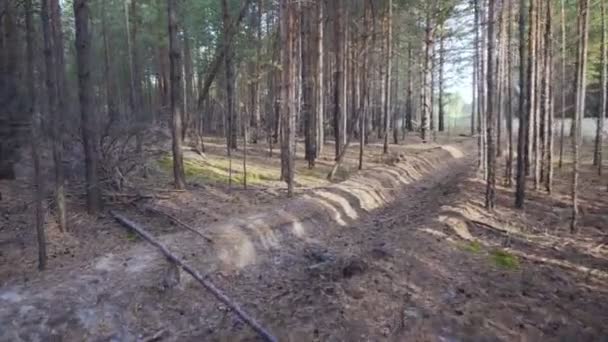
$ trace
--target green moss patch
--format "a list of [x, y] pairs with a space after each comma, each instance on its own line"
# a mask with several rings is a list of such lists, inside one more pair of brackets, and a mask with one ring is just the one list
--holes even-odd
[[482, 245], [480, 242], [476, 241], [473, 241], [463, 246], [463, 249], [471, 253], [478, 254], [482, 251]]
[[[231, 166], [229, 159], [213, 156], [207, 156], [205, 159], [184, 157], [184, 166], [187, 179], [206, 184], [229, 184], [230, 167], [232, 169], [232, 183], [237, 184], [242, 183], [244, 177], [242, 160], [234, 159]], [[249, 185], [256, 186], [270, 186], [280, 181], [280, 169], [272, 165], [266, 165], [259, 163], [248, 161], [247, 166], [247, 181]], [[319, 167], [312, 169], [304, 168], [296, 169], [295, 179], [297, 186], [320, 186], [327, 183], [326, 179], [328, 171], [324, 168]], [[163, 171], [172, 174], [173, 166], [172, 156], [167, 154], [158, 160], [158, 164]], [[338, 178], [346, 178], [343, 172], [339, 172]]]
[[504, 250], [496, 249], [491, 252], [491, 258], [495, 265], [502, 268], [509, 269], [517, 269], [519, 266], [519, 261], [518, 257]]
[[[230, 179], [230, 162], [224, 159], [207, 157], [205, 160], [199, 160], [188, 158], [184, 158], [184, 168], [187, 179], [209, 184], [228, 184]], [[247, 164], [247, 182], [251, 185], [264, 185], [274, 181], [278, 181], [279, 177], [278, 173], [259, 166], [254, 164]], [[242, 183], [244, 176], [242, 163], [237, 161], [232, 163], [232, 183]], [[172, 156], [166, 155], [159, 160], [159, 164], [162, 169], [167, 172], [172, 172], [173, 164]]]

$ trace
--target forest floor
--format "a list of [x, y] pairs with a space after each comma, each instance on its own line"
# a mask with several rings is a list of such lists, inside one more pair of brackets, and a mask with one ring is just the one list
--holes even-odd
[[[164, 131], [155, 134], [153, 147], [145, 151], [144, 168], [138, 167], [119, 191], [113, 186], [107, 186], [105, 198], [107, 209], [121, 209], [135, 215], [143, 215], [167, 225], [155, 234], [160, 235], [183, 230], [164, 213], [197, 227], [204, 227], [232, 217], [255, 213], [285, 201], [287, 191], [285, 183], [280, 180], [280, 155], [275, 145], [271, 156], [267, 144], [249, 145], [247, 158], [248, 188], [243, 189], [243, 149], [233, 151], [230, 159], [226, 156], [225, 139], [205, 137], [205, 153], [202, 155], [187, 147], [183, 149], [188, 190], [183, 192], [173, 190], [172, 164], [170, 138]], [[50, 271], [85, 263], [108, 253], [116, 253], [131, 247], [137, 236], [117, 227], [113, 218], [106, 214], [94, 219], [87, 215], [84, 206], [84, 187], [80, 174], [69, 171], [79, 166], [68, 166], [68, 187], [67, 199], [68, 232], [61, 232], [51, 213], [55, 205], [50, 195], [46, 219], [47, 245]], [[0, 189], [3, 199], [0, 203], [0, 286], [17, 283], [26, 283], [38, 273], [36, 269], [37, 259], [36, 233], [34, 229], [33, 200], [31, 186], [31, 161], [24, 150], [24, 157], [18, 168], [16, 181], [0, 181]], [[331, 182], [326, 178], [334, 163], [334, 143], [327, 144], [314, 169], [309, 169], [303, 155], [303, 146], [301, 141], [297, 149], [295, 182], [297, 194], [341, 182], [357, 171], [358, 159], [358, 144], [353, 144], [342, 165]], [[381, 143], [371, 143], [366, 148], [364, 161], [366, 169], [390, 164], [405, 156], [436, 148], [442, 144], [468, 141], [463, 137], [439, 137], [434, 144], [421, 144], [419, 137], [406, 137], [402, 144], [394, 147], [388, 156], [383, 155]], [[48, 187], [51, 186], [52, 175], [47, 173]], [[232, 178], [228, 171], [232, 167]]]
[[[401, 187], [394, 199], [377, 208], [351, 214], [348, 203], [337, 205], [344, 220], [340, 224], [307, 226], [310, 236], [298, 240], [292, 235], [271, 249], [267, 258], [257, 257], [253, 265], [236, 269], [207, 268], [205, 243], [177, 233], [183, 229], [141, 208], [151, 205], [207, 232], [204, 227], [235, 217], [247, 218], [256, 213], [272, 210], [286, 201], [284, 187], [266, 167], [278, 168], [278, 159], [268, 160], [262, 148], [250, 156], [251, 170], [259, 175], [249, 191], [237, 190], [237, 184], [228, 192], [223, 173], [200, 170], [196, 155], [188, 153], [190, 178], [202, 177], [186, 193], [158, 191], [159, 184], [169, 189], [171, 180], [162, 156], [145, 184], [137, 184], [155, 196], [116, 200], [111, 206], [122, 210], [159, 236], [174, 236], [171, 246], [179, 248], [183, 256], [283, 340], [300, 341], [361, 341], [376, 340], [413, 341], [558, 340], [596, 341], [608, 339], [608, 211], [606, 187], [594, 173], [586, 156], [581, 179], [581, 207], [580, 234], [568, 233], [571, 208], [569, 204], [570, 163], [556, 171], [554, 194], [530, 191], [524, 212], [513, 209], [513, 190], [499, 184], [496, 210], [492, 214], [483, 209], [485, 186], [475, 167], [473, 144], [465, 139], [444, 137], [439, 139], [465, 151], [464, 157], [437, 161], [417, 178]], [[28, 341], [27, 333], [44, 324], [68, 341], [90, 339], [145, 340], [150, 337], [171, 341], [218, 340], [222, 341], [255, 340], [255, 334], [191, 280], [173, 289], [160, 289], [143, 276], [140, 281], [120, 280], [124, 274], [106, 266], [106, 255], [123, 255], [125, 269], [139, 267], [130, 257], [152, 253], [155, 249], [114, 223], [109, 217], [94, 221], [83, 214], [71, 214], [72, 231], [67, 234], [50, 230], [51, 256], [50, 270], [41, 274], [35, 271], [35, 241], [26, 199], [1, 203], [4, 222], [0, 231], [0, 304], [0, 324], [7, 328], [0, 339], [17, 336]], [[433, 154], [438, 145], [424, 145], [409, 137], [404, 146], [393, 146], [390, 159], [381, 157], [381, 146], [371, 146], [366, 168], [385, 167]], [[299, 166], [299, 197], [331, 185], [324, 178], [331, 165], [331, 146], [313, 175], [302, 162]], [[225, 169], [221, 141], [209, 142], [205, 163], [213, 163], [212, 170]], [[92, 301], [106, 316], [94, 316], [95, 309], [57, 308], [45, 293], [53, 294], [69, 307], [71, 302]], [[81, 298], [68, 297], [70, 286], [82, 272], [95, 281], [79, 289]], [[355, 146], [340, 180], [348, 179], [356, 167]], [[55, 311], [44, 319], [32, 317], [32, 312]], [[12, 190], [3, 183], [5, 198], [24, 190]], [[102, 288], [89, 300], [89, 286]], [[100, 265], [111, 272], [96, 278]], [[107, 325], [107, 330], [99, 328], [100, 321]], [[341, 200], [330, 197], [335, 204]]]

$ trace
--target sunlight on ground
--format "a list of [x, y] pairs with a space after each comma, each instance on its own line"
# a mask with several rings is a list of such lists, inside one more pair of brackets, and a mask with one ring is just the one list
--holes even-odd
[[[184, 166], [187, 179], [198, 181], [203, 183], [222, 184], [228, 184], [230, 175], [229, 170], [230, 167], [229, 162], [221, 159], [207, 157], [205, 160], [196, 160], [192, 158], [184, 158]], [[278, 180], [279, 176], [270, 171], [253, 166], [248, 165], [247, 176], [248, 183], [252, 185], [262, 185], [269, 181], [274, 181]], [[235, 165], [233, 162], [232, 169], [232, 183], [242, 183], [243, 179], [243, 170], [242, 165]], [[171, 156], [164, 156], [158, 161], [163, 171], [170, 173], [173, 167], [173, 162]]]
[[[187, 179], [209, 184], [229, 184], [230, 178], [230, 168], [232, 171], [232, 184], [238, 184], [243, 183], [244, 174], [242, 160], [235, 159], [231, 162], [225, 158], [208, 155], [204, 158], [184, 155], [184, 166]], [[280, 177], [280, 169], [252, 161], [248, 161], [247, 166], [247, 184], [253, 186], [269, 186], [276, 185], [277, 182], [281, 182]], [[297, 186], [311, 187], [322, 186], [328, 184], [326, 178], [327, 172], [321, 168], [311, 169], [304, 167], [296, 170], [295, 181]], [[172, 173], [173, 164], [173, 160], [170, 155], [166, 155], [158, 160], [158, 164], [163, 171], [167, 173]], [[349, 173], [345, 170], [339, 170], [337, 180], [346, 178]]]
[[464, 157], [464, 153], [459, 149], [453, 146], [449, 145], [444, 145], [440, 147], [449, 153], [453, 158], [458, 159]]
[[462, 239], [470, 241], [474, 239], [469, 230], [466, 222], [462, 220], [455, 217], [447, 216], [443, 215], [439, 216], [438, 220], [446, 225], [450, 228]]
[[328, 213], [330, 218], [340, 226], [345, 226], [348, 224], [344, 220], [341, 213], [330, 203], [327, 201], [318, 197], [312, 197], [308, 195], [304, 195], [302, 198], [306, 200], [310, 200], [326, 209]]
[[330, 192], [318, 190], [314, 192], [315, 195], [322, 198], [326, 200], [334, 203], [339, 206], [339, 207], [345, 214], [349, 219], [355, 220], [359, 217], [356, 211], [350, 204], [347, 200], [340, 196]]

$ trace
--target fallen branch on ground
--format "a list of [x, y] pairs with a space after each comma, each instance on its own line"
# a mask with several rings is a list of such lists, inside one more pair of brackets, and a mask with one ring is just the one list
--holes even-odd
[[266, 341], [273, 342], [279, 341], [273, 335], [264, 328], [253, 318], [243, 311], [240, 307], [224, 294], [221, 290], [191, 267], [186, 264], [178, 257], [173, 254], [162, 244], [153, 237], [144, 229], [136, 223], [121, 215], [111, 210], [110, 214], [120, 223], [126, 227], [133, 230], [150, 243], [159, 249], [170, 262], [172, 262], [189, 274], [205, 288], [215, 296], [218, 300], [224, 304], [256, 332], [261, 337]]
[[208, 242], [212, 244], [214, 243], [214, 240], [208, 236], [200, 232], [194, 228], [184, 222], [180, 220], [176, 217], [172, 215], [150, 206], [144, 206], [143, 209], [159, 215], [167, 217], [170, 220], [180, 226], [202, 237]]
[[172, 198], [168, 196], [158, 195], [150, 194], [152, 195], [140, 194], [134, 194], [114, 193], [110, 193], [105, 195], [108, 197], [113, 198], [125, 198], [146, 199], [163, 199], [167, 200]]
[[162, 329], [153, 335], [149, 337], [142, 340], [142, 342], [153, 342], [161, 340], [165, 334], [166, 335], [168, 332], [168, 331], [164, 329]]

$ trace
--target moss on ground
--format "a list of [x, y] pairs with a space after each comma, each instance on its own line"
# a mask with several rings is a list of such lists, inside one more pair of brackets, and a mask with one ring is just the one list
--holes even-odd
[[496, 266], [507, 269], [517, 269], [519, 266], [519, 261], [518, 257], [504, 250], [496, 249], [491, 252], [491, 256], [492, 260]]
[[[228, 184], [230, 179], [230, 162], [224, 159], [208, 157], [204, 160], [197, 160], [190, 158], [184, 158], [184, 166], [186, 177], [193, 180], [203, 183], [224, 184]], [[272, 181], [278, 181], [279, 177], [278, 173], [263, 169], [254, 164], [247, 164], [247, 183], [253, 185], [262, 185], [267, 184]], [[244, 177], [242, 164], [238, 163], [232, 163], [232, 183], [242, 183]], [[159, 164], [164, 171], [168, 172], [172, 172], [173, 162], [172, 157], [168, 155], [163, 157], [159, 160]]]
[[[189, 158], [184, 155], [184, 165], [186, 177], [197, 182], [209, 184], [229, 184], [229, 172], [232, 167], [232, 182], [236, 184], [243, 182], [243, 169], [242, 160], [237, 159], [233, 160], [231, 166], [229, 160], [225, 158], [213, 156], [208, 156], [204, 159], [198, 158]], [[247, 181], [249, 185], [256, 186], [270, 186], [280, 181], [280, 171], [277, 167], [273, 167], [253, 161], [248, 161], [247, 166]], [[327, 184], [327, 175], [329, 171], [325, 168], [319, 167], [310, 170], [308, 167], [300, 167], [296, 169], [295, 180], [297, 186], [308, 186], [312, 187]], [[158, 163], [163, 171], [171, 174], [173, 166], [172, 156], [168, 154], [159, 159]], [[347, 179], [349, 175], [348, 170], [339, 169], [335, 181], [341, 181]]]
[[472, 241], [464, 246], [464, 250], [475, 254], [479, 254], [482, 250], [482, 246], [480, 242], [476, 241]]
[[[513, 270], [519, 268], [519, 258], [515, 255], [512, 254], [507, 251], [498, 248], [490, 251], [489, 253], [489, 257], [492, 263], [498, 267], [505, 269]], [[475, 254], [481, 254], [484, 250], [484, 246], [481, 242], [477, 241], [472, 241], [460, 245], [461, 249], [467, 252]]]

